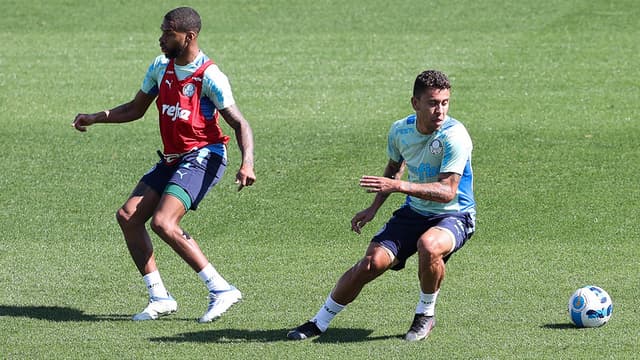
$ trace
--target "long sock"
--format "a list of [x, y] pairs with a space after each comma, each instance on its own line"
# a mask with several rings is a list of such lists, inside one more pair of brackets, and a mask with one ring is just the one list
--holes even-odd
[[317, 313], [311, 321], [316, 323], [316, 325], [321, 331], [325, 332], [329, 326], [329, 325], [332, 320], [338, 313], [344, 309], [345, 305], [337, 304], [331, 297], [329, 294], [324, 304]]
[[197, 274], [200, 278], [206, 285], [209, 291], [217, 291], [226, 290], [230, 289], [230, 285], [216, 270], [211, 263], [210, 263]]
[[439, 290], [432, 294], [426, 294], [420, 291], [420, 295], [418, 303], [416, 309], [415, 314], [423, 314], [428, 316], [432, 316], [435, 314], [435, 310], [436, 300], [439, 293]]
[[143, 276], [143, 279], [147, 288], [150, 297], [161, 298], [165, 298], [169, 297], [167, 289], [165, 287], [158, 271], [157, 270]]

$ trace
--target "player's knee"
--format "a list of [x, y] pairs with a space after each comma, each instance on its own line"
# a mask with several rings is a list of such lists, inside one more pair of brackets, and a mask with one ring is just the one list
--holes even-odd
[[419, 240], [417, 246], [417, 251], [420, 256], [432, 260], [436, 260], [442, 258], [446, 252], [444, 248], [448, 246], [450, 249], [450, 245], [445, 244], [439, 239], [433, 236], [427, 236]]
[[125, 209], [125, 208], [122, 207], [117, 210], [115, 215], [117, 221], [122, 228], [128, 227], [129, 226], [133, 223], [132, 218], [133, 220], [133, 214]]
[[173, 222], [160, 214], [155, 214], [151, 220], [150, 225], [151, 229], [159, 236], [166, 241], [171, 238], [171, 234], [175, 232], [177, 225]]
[[160, 216], [156, 215], [151, 220], [150, 224], [150, 228], [157, 234], [162, 237], [164, 235], [170, 232], [170, 226], [169, 222], [164, 219]]
[[381, 258], [377, 256], [368, 255], [361, 259], [358, 263], [355, 270], [360, 276], [368, 279], [372, 279], [383, 273], [387, 269], [388, 265], [384, 263]]

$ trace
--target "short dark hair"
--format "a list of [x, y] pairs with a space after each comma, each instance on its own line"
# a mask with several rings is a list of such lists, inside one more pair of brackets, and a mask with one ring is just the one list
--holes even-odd
[[175, 31], [182, 32], [193, 31], [199, 33], [201, 29], [201, 19], [198, 13], [193, 8], [187, 7], [180, 7], [170, 11], [165, 15], [164, 19]]
[[442, 90], [452, 88], [448, 78], [444, 73], [437, 70], [426, 70], [419, 74], [416, 79], [414, 83], [413, 94], [414, 97], [420, 97], [424, 93], [426, 89], [433, 88]]

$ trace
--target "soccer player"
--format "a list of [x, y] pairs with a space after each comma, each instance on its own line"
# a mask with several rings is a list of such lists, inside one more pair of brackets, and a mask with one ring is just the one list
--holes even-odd
[[[451, 255], [462, 247], [473, 234], [475, 226], [475, 202], [473, 194], [473, 178], [471, 164], [472, 142], [463, 124], [448, 115], [450, 100], [450, 82], [444, 73], [429, 69], [418, 75], [415, 81], [411, 103], [415, 113], [393, 123], [389, 131], [387, 151], [389, 158], [383, 176], [362, 176], [358, 184], [376, 195], [371, 205], [356, 214], [351, 221], [351, 229], [359, 235], [363, 226], [372, 220], [389, 195], [396, 192], [406, 194], [406, 201], [403, 206], [396, 210], [391, 218], [373, 238], [363, 258], [343, 274], [315, 316], [309, 321], [290, 331], [287, 335], [289, 339], [300, 340], [320, 335], [327, 330], [331, 320], [347, 305], [355, 299], [366, 284], [383, 274], [387, 269], [398, 270], [403, 268], [408, 257], [418, 253], [418, 273], [420, 292], [412, 324], [405, 336], [406, 341], [417, 341], [427, 337], [435, 324], [435, 304], [445, 273], [445, 264]], [[400, 180], [406, 167], [408, 171], [408, 181]]]
[[164, 55], [158, 56], [149, 67], [140, 89], [131, 101], [107, 110], [91, 114], [78, 114], [72, 124], [78, 131], [86, 131], [87, 126], [97, 123], [122, 123], [141, 119], [155, 98], [159, 116], [159, 125], [164, 151], [157, 151], [161, 159], [141, 179], [130, 196], [116, 214], [130, 253], [148, 289], [149, 301], [145, 309], [133, 316], [133, 320], [153, 320], [176, 311], [177, 303], [167, 290], [158, 271], [151, 241], [145, 225], [150, 220], [150, 228], [175, 251], [198, 275], [209, 290], [209, 306], [198, 322], [205, 323], [218, 318], [242, 297], [241, 292], [225, 280], [210, 263], [193, 238], [179, 224], [188, 210], [195, 210], [203, 198], [220, 179], [225, 171], [227, 163], [227, 143], [230, 138], [222, 133], [217, 120], [220, 114], [233, 130], [241, 152], [242, 162], [236, 177], [238, 191], [253, 184], [256, 179], [253, 161], [253, 137], [251, 127], [235, 104], [228, 78], [198, 46], [198, 38], [201, 27], [201, 18], [193, 8], [181, 7], [168, 12], [163, 19], [159, 44]]

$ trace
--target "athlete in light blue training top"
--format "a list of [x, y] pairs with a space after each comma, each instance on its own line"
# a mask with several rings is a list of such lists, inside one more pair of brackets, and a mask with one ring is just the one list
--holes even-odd
[[[366, 284], [390, 269], [397, 270], [404, 268], [406, 260], [417, 252], [419, 259], [419, 279], [421, 291], [412, 324], [404, 339], [411, 341], [425, 339], [435, 325], [435, 303], [445, 272], [445, 264], [451, 255], [462, 247], [475, 231], [475, 202], [473, 194], [473, 178], [471, 164], [472, 142], [464, 126], [458, 121], [448, 116], [450, 96], [450, 82], [444, 73], [429, 69], [416, 77], [411, 102], [416, 113], [393, 123], [389, 132], [387, 152], [389, 159], [383, 176], [362, 176], [359, 185], [376, 195], [371, 205], [354, 216], [351, 222], [353, 232], [360, 233], [363, 226], [374, 218], [378, 210], [392, 192], [406, 193], [406, 202], [373, 238], [363, 258], [343, 274], [319, 311], [311, 320], [290, 331], [287, 336], [293, 340], [300, 340], [319, 335], [326, 331], [330, 322], [344, 307], [355, 299]], [[406, 168], [408, 172], [407, 181], [400, 180]]]

